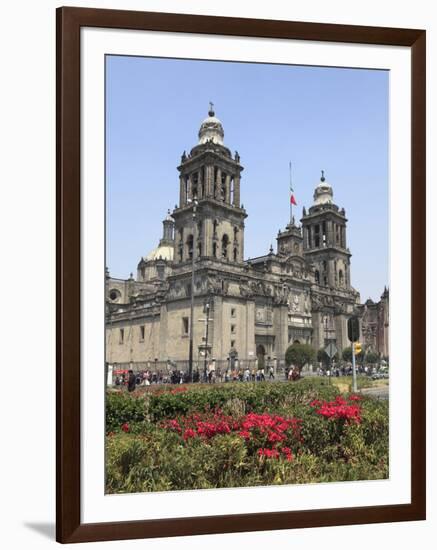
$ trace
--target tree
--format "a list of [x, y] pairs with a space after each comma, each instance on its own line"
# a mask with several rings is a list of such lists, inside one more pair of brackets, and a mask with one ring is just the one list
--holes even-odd
[[329, 357], [324, 348], [320, 348], [317, 352], [317, 361], [325, 366], [329, 365]]
[[379, 363], [379, 355], [376, 353], [372, 351], [369, 351], [366, 355], [366, 363], [372, 364], [376, 364]]
[[315, 358], [315, 351], [310, 345], [306, 344], [299, 344], [295, 343], [288, 347], [285, 354], [285, 361], [287, 366], [293, 365], [297, 367], [301, 371], [304, 365], [312, 362]]
[[331, 362], [329, 356], [326, 352], [324, 348], [320, 348], [317, 353], [317, 361], [321, 363], [322, 363], [325, 368], [329, 367], [332, 361], [337, 361], [338, 359], [338, 352], [332, 357]]
[[342, 354], [343, 360], [347, 362], [352, 362], [352, 349], [349, 345], [349, 347], [344, 348]]

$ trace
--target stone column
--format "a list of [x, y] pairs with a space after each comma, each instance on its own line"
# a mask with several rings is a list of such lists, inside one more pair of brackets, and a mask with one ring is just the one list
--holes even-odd
[[219, 168], [217, 168], [217, 175], [215, 184], [217, 189], [216, 198], [216, 199], [221, 200], [221, 169]]
[[245, 308], [246, 314], [246, 327], [245, 342], [243, 347], [244, 353], [246, 359], [256, 359], [255, 329], [255, 302], [251, 300], [247, 300]]
[[234, 176], [234, 188], [233, 205], [238, 208], [240, 207], [240, 175], [239, 173]]
[[228, 174], [226, 174], [225, 178], [225, 189], [226, 187], [225, 199], [227, 204], [230, 204], [231, 202], [230, 198], [231, 194], [230, 195], [231, 187], [231, 176]]
[[330, 259], [332, 260], [328, 260], [327, 264], [328, 270], [328, 284], [331, 286], [335, 286], [335, 267], [334, 260]]
[[326, 243], [328, 247], [333, 245], [335, 244], [334, 235], [334, 222], [330, 220], [327, 223], [327, 243]]
[[275, 347], [273, 355], [280, 361], [284, 360], [285, 356], [285, 352], [287, 348], [288, 342], [288, 309], [287, 305], [280, 305], [282, 306], [275, 307], [273, 311], [273, 329], [275, 337]]
[[192, 199], [192, 184], [191, 175], [188, 175], [187, 186], [187, 193], [186, 200], [187, 202], [188, 198]]
[[168, 318], [167, 305], [163, 304], [160, 309], [159, 326], [159, 332], [158, 339], [159, 337], [158, 354], [158, 359], [161, 361], [166, 360], [168, 357], [167, 347], [168, 335]]
[[347, 335], [347, 321], [346, 317], [342, 314], [335, 316], [336, 343], [338, 350], [341, 357], [342, 350], [350, 344]]
[[[211, 343], [212, 345], [212, 357], [218, 360], [226, 359], [227, 355], [224, 354], [223, 349], [223, 339], [222, 335], [223, 331], [223, 297], [215, 295], [214, 297], [213, 322], [210, 326], [211, 327], [212, 325], [213, 331]], [[227, 349], [225, 353], [227, 353]]]
[[200, 169], [197, 173], [197, 189], [198, 189], [197, 193], [198, 199], [202, 199], [204, 195], [204, 190], [203, 186], [202, 173]]
[[312, 315], [313, 337], [313, 348], [317, 350], [324, 346], [324, 330], [322, 324], [322, 316], [320, 312], [313, 312]]
[[180, 207], [184, 206], [186, 201], [185, 192], [185, 187], [184, 176], [182, 175], [180, 175], [180, 188], [179, 207]]

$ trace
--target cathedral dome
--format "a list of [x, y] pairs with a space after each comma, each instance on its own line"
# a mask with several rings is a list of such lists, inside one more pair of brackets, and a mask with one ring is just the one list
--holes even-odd
[[173, 261], [174, 255], [174, 247], [167, 245], [160, 245], [150, 252], [144, 259], [147, 261], [156, 260], [161, 259], [169, 261]]
[[209, 111], [208, 116], [202, 123], [199, 130], [199, 144], [204, 144], [209, 141], [218, 144], [223, 145], [224, 132], [223, 127], [221, 122], [215, 115], [213, 108], [213, 104], [211, 102]]
[[329, 204], [333, 204], [333, 192], [332, 188], [329, 184], [325, 179], [324, 175], [324, 171], [322, 169], [322, 175], [319, 183], [315, 189], [313, 199], [314, 197], [314, 205]]

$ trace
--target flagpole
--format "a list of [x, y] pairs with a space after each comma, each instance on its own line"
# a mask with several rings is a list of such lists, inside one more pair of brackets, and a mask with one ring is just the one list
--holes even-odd
[[289, 181], [290, 189], [290, 195], [289, 199], [290, 203], [290, 224], [292, 224], [292, 199], [291, 201], [292, 193], [292, 181], [291, 164], [291, 160], [289, 163], [289, 175], [290, 183]]

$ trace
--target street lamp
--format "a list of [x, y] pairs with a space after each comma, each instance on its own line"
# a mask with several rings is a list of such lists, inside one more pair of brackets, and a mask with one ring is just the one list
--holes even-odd
[[207, 379], [207, 364], [208, 344], [208, 338], [209, 320], [210, 322], [209, 315], [210, 305], [209, 298], [208, 298], [205, 304], [205, 340], [204, 361], [204, 372], [203, 374], [205, 382]]
[[196, 237], [195, 239], [196, 231], [196, 215], [198, 202], [196, 195], [193, 199], [193, 210], [192, 214], [193, 226], [192, 249], [191, 282], [191, 291], [190, 314], [190, 324], [189, 347], [189, 367], [188, 378], [192, 383], [193, 379], [193, 341], [194, 321], [193, 317], [194, 311], [194, 283], [195, 263], [195, 259]]

